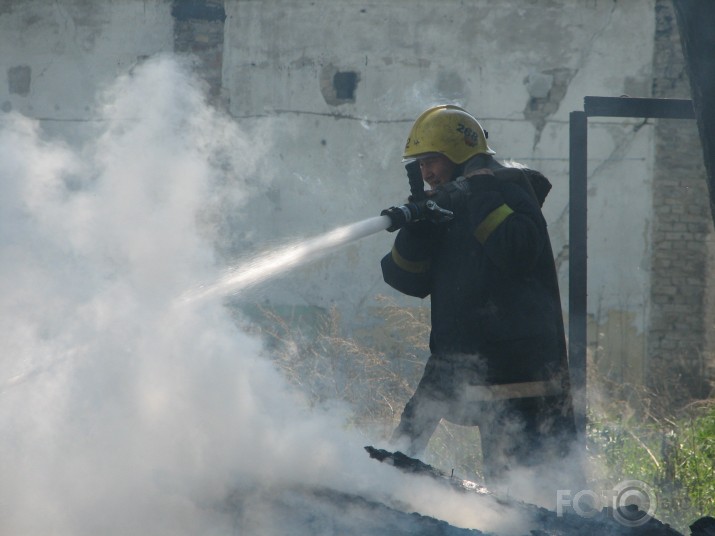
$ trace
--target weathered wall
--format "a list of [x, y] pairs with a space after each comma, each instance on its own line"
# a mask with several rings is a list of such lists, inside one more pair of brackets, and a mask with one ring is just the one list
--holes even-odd
[[217, 105], [222, 105], [222, 94], [223, 84], [222, 77], [224, 32], [226, 15], [223, 5], [223, 0], [204, 0], [202, 1], [173, 1], [171, 11], [174, 21], [174, 51], [178, 54], [189, 56], [193, 59], [192, 67], [208, 85], [207, 93], [211, 102]]
[[[676, 46], [666, 54], [657, 36], [677, 41], [672, 28], [656, 30], [657, 14], [670, 2], [651, 0], [516, 0], [509, 2], [442, 0], [397, 0], [379, 3], [354, 0], [195, 0], [183, 2], [141, 0], [64, 0], [57, 2], [3, 0], [0, 9], [0, 111], [16, 110], [39, 119], [47, 131], [75, 141], [88, 134], [100, 118], [93, 104], [96, 90], [146, 57], [161, 52], [192, 53], [211, 98], [247, 128], [262, 127], [272, 130], [271, 156], [262, 172], [272, 175], [272, 186], [244, 209], [251, 228], [235, 229], [224, 253], [230, 257], [377, 215], [382, 208], [405, 200], [408, 187], [399, 157], [411, 122], [426, 106], [447, 101], [464, 105], [482, 121], [498, 158], [516, 160], [543, 171], [555, 185], [545, 205], [566, 305], [568, 257], [568, 113], [583, 108], [583, 96], [688, 97], [684, 86], [666, 90], [663, 81], [682, 79], [682, 61]], [[672, 246], [679, 240], [669, 233], [692, 233], [687, 253], [697, 248], [698, 241], [712, 235], [695, 203], [698, 199], [697, 132], [687, 124], [678, 133], [678, 147], [687, 147], [688, 156], [668, 158], [673, 130], [662, 122], [595, 118], [589, 121], [589, 291], [590, 335], [599, 360], [621, 380], [642, 381], [647, 367], [646, 346], [655, 354], [680, 340], [697, 351], [706, 351], [707, 325], [673, 321], [672, 315], [688, 309], [693, 317], [702, 316], [707, 305], [693, 297], [701, 292], [711, 263], [705, 250], [697, 252], [696, 270], [676, 279], [693, 282], [687, 287], [672, 282], [671, 265], [690, 256]], [[382, 232], [260, 288], [254, 298], [278, 304], [325, 307], [336, 305], [348, 321], [365, 321], [378, 294], [386, 294], [405, 304], [417, 303], [393, 293], [381, 280], [378, 261], [389, 250], [393, 236]], [[685, 202], [675, 209], [667, 186], [684, 159], [694, 165], [677, 189]], [[691, 297], [668, 310], [671, 293]]]
[[[610, 1], [474, 3], [418, 1], [375, 4], [355, 1], [309, 3], [284, 0], [269, 3], [258, 1], [228, 2], [224, 76], [233, 116], [253, 121], [280, 116], [290, 121], [292, 129], [280, 134], [278, 158], [283, 166], [277, 190], [254, 204], [255, 218], [268, 237], [283, 233], [288, 221], [292, 232], [316, 233], [340, 222], [355, 221], [404, 199], [408, 190], [399, 157], [411, 122], [426, 106], [448, 100], [462, 104], [481, 119], [500, 158], [511, 158], [542, 170], [555, 184], [545, 206], [560, 269], [563, 290], [567, 288], [568, 112], [582, 108], [584, 95], [651, 96], [654, 23], [654, 1], [615, 3]], [[609, 324], [600, 331], [618, 329], [624, 334], [608, 353], [628, 354], [643, 362], [648, 301], [654, 126], [641, 120], [601, 119], [590, 121], [589, 161], [590, 307], [596, 332], [600, 324]], [[355, 247], [352, 255], [336, 256], [312, 268], [298, 289], [292, 280], [273, 285], [275, 295], [295, 302], [368, 304], [376, 292], [394, 295], [380, 280], [376, 259], [389, 250], [391, 237], [384, 234]], [[334, 101], [325, 89], [335, 72], [355, 72], [357, 83], [353, 100]], [[305, 206], [315, 207], [313, 217], [306, 217]]]
[[60, 134], [72, 141], [87, 135], [95, 121], [101, 121], [97, 111], [96, 92], [118, 75], [125, 73], [148, 56], [173, 49], [172, 22], [169, 4], [161, 1], [121, 2], [78, 0], [51, 2], [40, 0], [3, 0], [0, 4], [0, 77], [5, 78], [5, 83], [0, 83], [0, 109], [5, 112], [15, 110], [40, 120], [47, 132]]

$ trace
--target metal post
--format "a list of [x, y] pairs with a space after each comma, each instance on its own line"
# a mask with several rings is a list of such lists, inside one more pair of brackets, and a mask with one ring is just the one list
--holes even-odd
[[594, 116], [609, 117], [663, 118], [674, 119], [695, 119], [692, 101], [681, 99], [667, 99], [585, 96], [584, 101], [584, 111], [570, 112], [569, 226], [569, 361], [577, 429], [585, 440], [587, 399], [587, 195], [587, 119]]
[[586, 406], [587, 402], [586, 383], [587, 313], [587, 116], [585, 112], [575, 111], [570, 113], [569, 200], [569, 362], [576, 423], [578, 433], [585, 438], [586, 426]]

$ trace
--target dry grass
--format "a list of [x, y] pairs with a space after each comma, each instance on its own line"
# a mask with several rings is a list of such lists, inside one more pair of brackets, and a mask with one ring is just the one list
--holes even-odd
[[[420, 379], [429, 353], [430, 311], [427, 305], [414, 308], [401, 307], [387, 297], [380, 296], [369, 326], [351, 335], [346, 335], [336, 308], [317, 316], [311, 323], [302, 323], [290, 313], [278, 313], [270, 307], [258, 306], [253, 316], [252, 329], [264, 338], [267, 352], [288, 380], [303, 391], [315, 405], [334, 399], [347, 402], [353, 410], [351, 424], [386, 442], [397, 424], [402, 411]], [[425, 461], [446, 471], [452, 470], [466, 478], [481, 480], [481, 452], [478, 428], [464, 427], [441, 421], [425, 454]]]
[[338, 311], [334, 308], [315, 317], [312, 325], [298, 323], [268, 307], [259, 306], [252, 326], [264, 339], [267, 352], [289, 381], [302, 390], [315, 405], [330, 400], [340, 400], [349, 403], [353, 411], [352, 424], [362, 428], [379, 429], [387, 436], [420, 377], [425, 358], [420, 355], [425, 349], [424, 345], [411, 347], [406, 341], [418, 342], [419, 336], [410, 333], [410, 326], [424, 326], [424, 312], [398, 308], [382, 298], [383, 305], [375, 312], [378, 321], [375, 326], [356, 335], [349, 336], [344, 332]]
[[[347, 402], [353, 410], [351, 424], [386, 441], [397, 423], [402, 410], [418, 383], [428, 356], [429, 307], [403, 308], [386, 298], [381, 298], [370, 325], [359, 332], [347, 334], [335, 309], [314, 317], [311, 322], [298, 322], [289, 314], [280, 314], [267, 307], [259, 307], [252, 326], [265, 339], [267, 352], [288, 379], [305, 392], [314, 405], [335, 399]], [[659, 506], [657, 517], [682, 531], [693, 521], [702, 515], [715, 515], [715, 401], [709, 400], [674, 406], [673, 401], [681, 398], [665, 389], [613, 382], [590, 365], [589, 370], [589, 409], [588, 454], [593, 470], [591, 481], [615, 484], [627, 479], [640, 479], [656, 489]], [[454, 470], [460, 476], [480, 481], [481, 459], [478, 429], [454, 425], [443, 421], [431, 440], [424, 460], [444, 471]], [[673, 389], [673, 382], [663, 382], [664, 386]]]

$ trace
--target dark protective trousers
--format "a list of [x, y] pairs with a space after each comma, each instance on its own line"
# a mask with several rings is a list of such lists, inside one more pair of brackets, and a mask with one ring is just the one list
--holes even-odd
[[408, 455], [416, 457], [422, 454], [441, 419], [461, 425], [479, 427], [482, 449], [484, 476], [488, 483], [497, 483], [509, 471], [518, 467], [532, 467], [566, 455], [575, 440], [575, 429], [570, 405], [567, 396], [558, 394], [549, 396], [508, 398], [479, 400], [469, 396], [470, 388], [480, 383], [480, 366], [478, 362], [463, 355], [452, 356], [432, 355], [427, 362], [424, 374], [414, 394], [405, 407], [400, 422], [393, 435], [393, 440], [397, 442], [406, 438], [409, 442]]

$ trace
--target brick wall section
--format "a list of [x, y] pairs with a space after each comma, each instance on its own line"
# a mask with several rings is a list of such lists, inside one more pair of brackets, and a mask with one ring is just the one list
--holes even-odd
[[194, 71], [205, 80], [208, 86], [208, 95], [211, 102], [217, 105], [223, 104], [222, 99], [222, 74], [225, 12], [223, 0], [174, 0], [172, 7], [172, 14], [174, 18], [174, 49], [176, 53], [189, 55], [192, 59]]
[[[706, 396], [709, 392], [708, 369], [712, 363], [709, 332], [712, 328], [712, 319], [708, 307], [712, 300], [712, 268], [711, 250], [715, 237], [708, 199], [706, 176], [696, 122], [692, 120], [658, 120], [655, 130], [656, 150], [653, 186], [654, 219], [652, 229], [651, 314], [648, 338], [649, 382], [652, 388], [668, 392], [681, 402]], [[690, 98], [690, 90], [681, 49], [675, 14], [670, 0], [657, 0], [653, 92], [653, 96], [659, 98]]]

